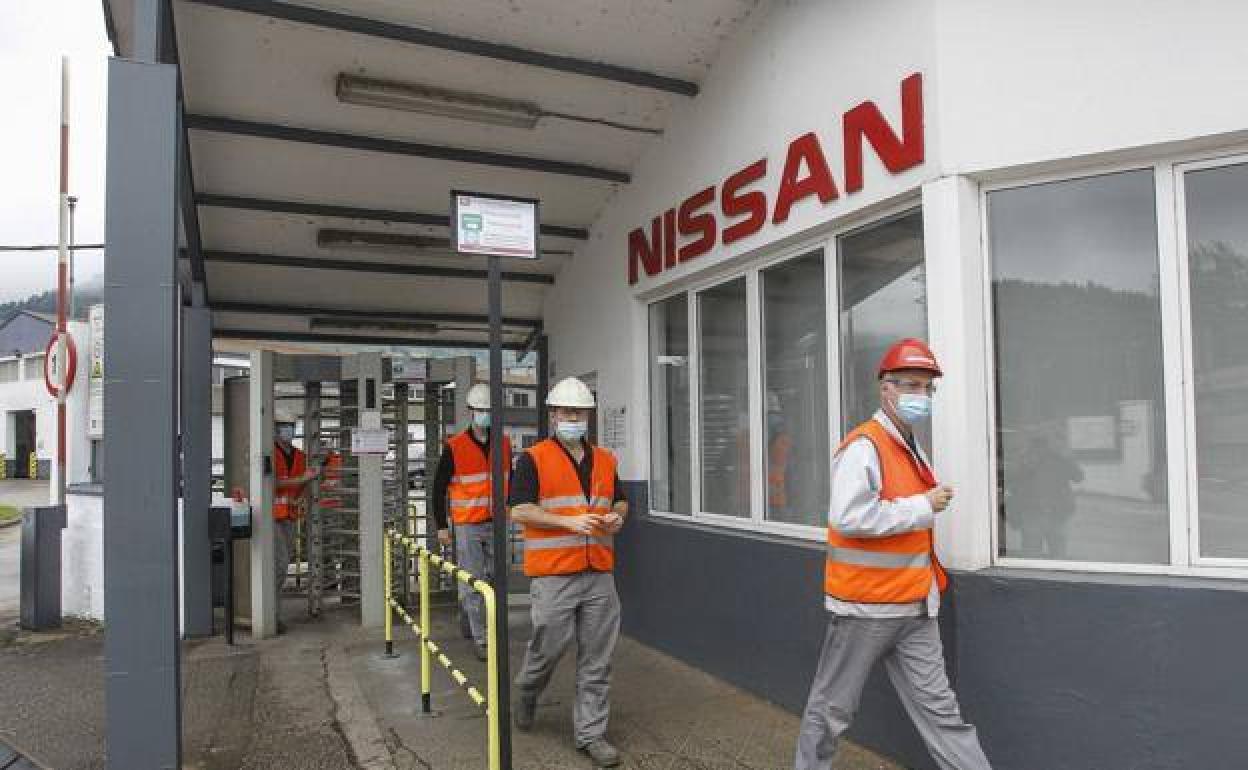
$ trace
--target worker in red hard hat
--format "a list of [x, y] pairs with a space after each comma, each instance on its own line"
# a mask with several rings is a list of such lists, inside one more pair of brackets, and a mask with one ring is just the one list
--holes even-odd
[[828, 628], [799, 733], [796, 761], [797, 770], [831, 770], [840, 735], [848, 729], [870, 670], [882, 659], [900, 699], [941, 770], [985, 770], [990, 768], [974, 727], [965, 721], [948, 681], [936, 616], [948, 580], [935, 554], [933, 540], [935, 517], [947, 509], [954, 495], [951, 485], [939, 483], [924, 451], [915, 440], [914, 426], [930, 417], [936, 380], [943, 372], [925, 342], [908, 337], [889, 347], [878, 368], [880, 410], [848, 435], [834, 456], [824, 586]]

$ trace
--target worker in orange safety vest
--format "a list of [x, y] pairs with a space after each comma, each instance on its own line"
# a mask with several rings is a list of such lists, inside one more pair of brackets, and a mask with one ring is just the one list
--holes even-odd
[[941, 770], [986, 770], [990, 768], [974, 727], [965, 721], [947, 677], [936, 615], [948, 580], [934, 550], [933, 531], [936, 516], [947, 509], [954, 495], [953, 487], [939, 482], [925, 453], [915, 438], [914, 426], [930, 417], [935, 379], [943, 374], [927, 344], [912, 338], [898, 341], [887, 350], [878, 368], [880, 408], [873, 417], [849, 433], [834, 457], [824, 578], [825, 605], [830, 617], [822, 650], [801, 725], [796, 754], [797, 770], [831, 770], [840, 735], [849, 728], [865, 682], [876, 662], [882, 660], [899, 698]]

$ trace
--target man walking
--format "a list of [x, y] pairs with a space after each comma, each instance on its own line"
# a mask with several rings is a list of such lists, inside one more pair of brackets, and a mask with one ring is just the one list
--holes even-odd
[[[432, 503], [440, 543], [450, 545], [451, 534], [448, 528], [448, 502], [455, 535], [456, 563], [476, 577], [491, 582], [493, 574], [493, 520], [491, 508], [492, 475], [489, 456], [490, 438], [490, 394], [488, 384], [478, 383], [468, 390], [466, 403], [471, 413], [471, 426], [447, 441], [435, 474]], [[477, 657], [483, 661], [487, 659], [487, 628], [484, 603], [481, 595], [462, 582], [457, 582], [461, 610], [467, 618]], [[511, 448], [507, 437], [503, 435], [504, 485], [511, 460]]]
[[990, 768], [973, 726], [965, 722], [947, 678], [936, 616], [947, 579], [933, 548], [934, 517], [948, 507], [954, 489], [937, 482], [928, 459], [914, 438], [913, 426], [930, 416], [933, 382], [942, 372], [928, 346], [918, 339], [904, 339], [891, 346], [878, 368], [880, 411], [852, 431], [838, 450], [832, 471], [825, 590], [829, 621], [818, 666], [801, 725], [796, 758], [797, 770], [830, 770], [840, 736], [850, 725], [869, 671], [881, 659], [903, 705], [941, 770], [986, 770]]
[[612, 453], [586, 441], [590, 416], [595, 405], [593, 393], [579, 379], [566, 378], [552, 388], [546, 402], [551, 409], [555, 438], [541, 441], [518, 458], [510, 499], [512, 518], [524, 525], [524, 568], [531, 581], [533, 635], [528, 645], [524, 665], [516, 680], [515, 727], [527, 731], [533, 726], [537, 701], [568, 645], [576, 641], [576, 698], [573, 710], [576, 747], [589, 755], [597, 767], [617, 767], [620, 753], [606, 740], [611, 662], [619, 631], [620, 605], [612, 573], [614, 565], [613, 537], [621, 528], [628, 510], [616, 470], [616, 460]]
[[286, 627], [281, 619], [281, 592], [287, 578], [294, 551], [295, 527], [304, 510], [308, 483], [318, 476], [316, 469], [308, 470], [305, 453], [293, 444], [296, 425], [292, 422], [283, 421], [276, 424], [273, 456], [275, 473], [275, 498], [272, 509], [275, 527], [274, 536], [275, 560], [275, 581], [278, 633], [284, 633]]

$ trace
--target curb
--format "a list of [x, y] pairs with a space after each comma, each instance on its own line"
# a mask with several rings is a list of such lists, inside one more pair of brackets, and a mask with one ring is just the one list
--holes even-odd
[[8, 521], [0, 522], [0, 530], [1, 530], [17, 526], [21, 524], [23, 520], [23, 517], [19, 517]]

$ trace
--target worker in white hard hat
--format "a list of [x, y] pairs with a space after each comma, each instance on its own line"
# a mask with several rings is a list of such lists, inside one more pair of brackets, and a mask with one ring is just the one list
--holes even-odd
[[620, 754], [606, 739], [611, 661], [619, 633], [620, 605], [612, 572], [614, 565], [613, 536], [621, 530], [629, 508], [617, 474], [617, 460], [611, 452], [586, 440], [596, 399], [588, 387], [578, 379], [567, 378], [554, 385], [547, 398], [554, 436], [540, 442], [519, 456], [510, 494], [511, 516], [524, 527], [524, 570], [531, 579], [531, 608], [533, 631], [517, 681], [516, 727], [527, 731], [533, 727], [537, 702], [564, 652], [573, 641], [577, 644], [574, 725], [576, 747], [589, 755], [599, 768], [619, 765]]
[[[470, 415], [469, 427], [447, 440], [440, 456], [434, 479], [432, 506], [440, 541], [444, 546], [452, 543], [448, 519], [454, 528], [455, 562], [476, 577], [491, 581], [493, 569], [492, 473], [489, 453], [492, 427], [490, 423], [490, 389], [486, 383], [477, 383], [470, 388], [465, 399]], [[487, 657], [487, 625], [483, 598], [464, 583], [458, 582], [460, 608], [468, 623], [467, 630], [474, 640], [477, 657], [484, 661]], [[512, 449], [505, 434], [502, 438], [504, 474], [510, 470]]]

